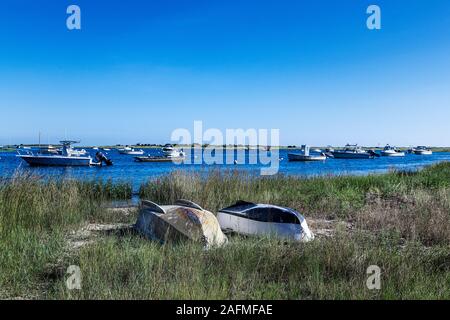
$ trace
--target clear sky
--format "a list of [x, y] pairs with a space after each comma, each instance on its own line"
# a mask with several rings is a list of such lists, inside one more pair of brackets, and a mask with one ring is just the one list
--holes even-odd
[[[177, 128], [192, 128], [194, 120], [202, 120], [207, 128], [280, 128], [281, 144], [341, 145], [347, 143], [409, 145], [450, 145], [450, 0], [371, 0], [225, 0], [129, 0], [125, 1], [81, 0], [3, 0], [0, 4], [0, 144], [37, 142], [39, 130], [44, 142], [55, 142], [66, 137], [81, 139], [84, 144], [147, 143], [168, 143], [172, 131]], [[371, 3], [381, 6], [382, 30], [372, 31], [366, 28], [366, 9]], [[66, 9], [71, 3], [81, 7], [81, 30], [69, 31], [66, 26]]]

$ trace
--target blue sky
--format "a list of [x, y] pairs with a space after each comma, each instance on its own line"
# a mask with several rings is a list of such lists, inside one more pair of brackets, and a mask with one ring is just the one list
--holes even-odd
[[[106, 144], [148, 142], [161, 143], [169, 141], [172, 130], [179, 128], [192, 129], [194, 120], [203, 120], [205, 128], [280, 128], [281, 144], [341, 145], [346, 143], [412, 145], [450, 145], [450, 2], [446, 0], [425, 1], [291, 0], [163, 1], [7, 0], [0, 4], [0, 144], [37, 142], [39, 130], [44, 141], [55, 142], [65, 137], [81, 139], [84, 144]], [[382, 30], [372, 32], [366, 28], [366, 7], [371, 4], [379, 4], [382, 15]], [[66, 27], [66, 7], [71, 4], [80, 5], [82, 16], [82, 30], [69, 31]]]

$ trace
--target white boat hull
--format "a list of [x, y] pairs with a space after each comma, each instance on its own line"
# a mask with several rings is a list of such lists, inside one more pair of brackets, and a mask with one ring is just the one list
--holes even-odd
[[25, 155], [17, 155], [25, 161], [31, 166], [89, 166], [94, 164], [91, 157], [81, 157], [59, 156]]
[[121, 151], [118, 153], [125, 155], [143, 155], [144, 153], [144, 151]]
[[291, 161], [325, 161], [327, 157], [324, 155], [309, 155], [297, 154], [289, 153], [288, 156], [288, 160]]
[[430, 150], [414, 150], [414, 152], [413, 150], [414, 154], [419, 155], [432, 155], [432, 151]]
[[305, 220], [300, 224], [265, 222], [253, 220], [222, 212], [218, 212], [217, 217], [222, 230], [230, 230], [237, 233], [245, 235], [273, 235], [278, 237], [291, 239], [299, 241], [308, 241], [314, 239], [314, 235], [309, 229]]
[[390, 157], [404, 157], [405, 155], [405, 153], [403, 152], [389, 152], [381, 151], [381, 156]]

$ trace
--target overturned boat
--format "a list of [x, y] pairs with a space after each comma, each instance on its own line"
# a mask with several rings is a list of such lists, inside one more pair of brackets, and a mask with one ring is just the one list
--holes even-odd
[[140, 207], [140, 212], [135, 227], [137, 231], [149, 238], [163, 243], [169, 241], [184, 241], [188, 240], [201, 243], [206, 247], [223, 245], [227, 242], [227, 238], [222, 231], [216, 217], [210, 212], [200, 207], [199, 205], [187, 200], [177, 200], [174, 205], [159, 205], [147, 200], [142, 200]]
[[287, 238], [299, 241], [309, 241], [314, 239], [314, 235], [310, 230], [304, 217], [296, 211], [290, 208], [283, 207], [267, 204], [259, 204], [243, 201], [239, 201], [233, 205], [220, 210], [217, 215], [218, 220], [222, 230], [230, 231], [245, 235], [274, 235], [281, 238]]

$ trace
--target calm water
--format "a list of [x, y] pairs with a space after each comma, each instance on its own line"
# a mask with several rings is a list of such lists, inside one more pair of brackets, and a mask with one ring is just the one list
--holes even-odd
[[[164, 163], [145, 163], [135, 162], [133, 156], [121, 155], [116, 151], [107, 151], [107, 156], [114, 161], [114, 165], [109, 167], [30, 167], [13, 152], [0, 152], [0, 177], [11, 177], [17, 170], [31, 172], [45, 176], [62, 176], [83, 179], [111, 179], [115, 181], [127, 181], [132, 182], [134, 189], [138, 189], [141, 183], [147, 180], [170, 172], [174, 170], [191, 170], [204, 172], [209, 170], [218, 168], [222, 170], [233, 169], [245, 170], [258, 175], [263, 164], [214, 165], [198, 164], [184, 164], [178, 165], [170, 162]], [[312, 176], [323, 175], [340, 175], [344, 174], [361, 175], [372, 173], [383, 173], [392, 169], [415, 170], [424, 166], [443, 161], [450, 161], [450, 153], [435, 153], [429, 156], [423, 156], [408, 154], [404, 158], [383, 157], [366, 160], [356, 160], [328, 159], [323, 162], [288, 162], [287, 157], [287, 150], [279, 150], [279, 156], [281, 160], [279, 164], [279, 173], [290, 175]], [[235, 151], [235, 155], [244, 153], [247, 162], [257, 159], [258, 151], [254, 150], [246, 151]], [[153, 155], [160, 154], [160, 149], [148, 149], [148, 153]], [[90, 154], [95, 155], [95, 150], [89, 150]]]

